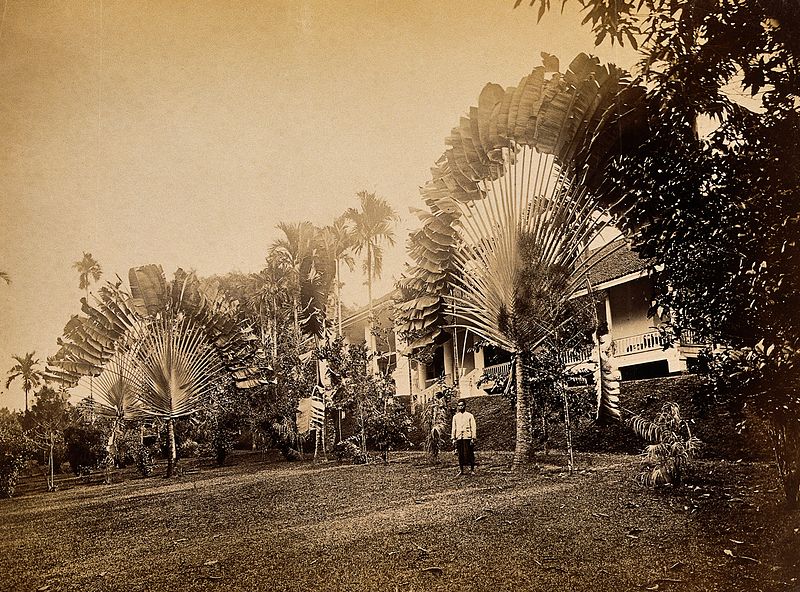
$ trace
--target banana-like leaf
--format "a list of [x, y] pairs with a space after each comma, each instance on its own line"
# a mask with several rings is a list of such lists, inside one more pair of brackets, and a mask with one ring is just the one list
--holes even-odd
[[129, 282], [134, 309], [141, 316], [155, 316], [166, 308], [168, 300], [167, 282], [161, 265], [151, 264], [129, 269]]

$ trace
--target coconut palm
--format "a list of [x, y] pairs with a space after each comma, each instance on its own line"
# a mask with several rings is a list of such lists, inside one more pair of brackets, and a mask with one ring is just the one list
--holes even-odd
[[418, 264], [402, 282], [409, 300], [399, 306], [405, 332], [428, 339], [445, 324], [444, 315], [451, 311], [457, 326], [466, 327], [493, 345], [509, 350], [516, 359], [517, 425], [514, 461], [515, 467], [529, 457], [531, 438], [531, 398], [527, 391], [523, 359], [556, 339], [569, 320], [566, 304], [579, 289], [586, 287], [586, 272], [600, 260], [588, 257], [589, 247], [615, 219], [587, 188], [579, 164], [586, 160], [585, 148], [600, 120], [615, 112], [615, 98], [624, 84], [623, 73], [581, 53], [563, 75], [557, 71], [557, 59], [543, 53], [545, 66], [534, 69], [518, 86], [505, 89], [492, 83], [485, 86], [478, 100], [447, 139], [448, 149], [432, 169], [433, 177], [421, 191], [430, 212], [422, 212], [423, 229], [412, 235], [410, 252]]
[[90, 283], [99, 281], [102, 275], [102, 270], [100, 265], [94, 258], [91, 253], [83, 252], [83, 256], [81, 260], [73, 263], [73, 268], [77, 270], [79, 274], [79, 289], [86, 291], [86, 297], [88, 301]]
[[350, 223], [352, 238], [352, 249], [355, 255], [364, 254], [363, 265], [362, 269], [367, 276], [367, 280], [370, 326], [370, 331], [374, 330], [373, 295], [372, 297], [373, 278], [380, 278], [382, 273], [383, 253], [383, 243], [393, 247], [395, 243], [394, 225], [399, 219], [397, 214], [387, 201], [374, 193], [363, 190], [356, 193], [360, 203], [360, 208], [348, 208], [343, 216]]
[[35, 351], [24, 354], [26, 356], [13, 355], [12, 357], [17, 363], [9, 370], [6, 385], [6, 389], [18, 378], [21, 380], [23, 389], [25, 393], [25, 412], [28, 413], [28, 398], [29, 392], [39, 386], [44, 377], [39, 368], [40, 360], [34, 358]]

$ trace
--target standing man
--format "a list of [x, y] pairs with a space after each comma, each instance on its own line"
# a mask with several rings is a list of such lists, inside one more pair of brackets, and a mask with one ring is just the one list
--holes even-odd
[[472, 414], [466, 411], [466, 402], [462, 398], [457, 405], [457, 411], [453, 418], [451, 434], [452, 440], [457, 449], [458, 454], [460, 471], [459, 475], [463, 475], [465, 467], [469, 464], [470, 470], [470, 474], [474, 474], [474, 445], [477, 435], [475, 418]]

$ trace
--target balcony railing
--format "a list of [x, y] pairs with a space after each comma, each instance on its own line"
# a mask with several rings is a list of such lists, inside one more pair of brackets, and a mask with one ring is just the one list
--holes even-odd
[[570, 350], [564, 354], [564, 363], [568, 366], [586, 362], [592, 359], [592, 347], [582, 347]]
[[509, 374], [511, 370], [512, 361], [494, 365], [492, 365], [484, 368], [483, 370], [484, 374], [492, 375], [492, 377], [505, 379]]
[[670, 344], [669, 340], [656, 331], [626, 337], [614, 340], [615, 348], [615, 354], [619, 356], [661, 349]]

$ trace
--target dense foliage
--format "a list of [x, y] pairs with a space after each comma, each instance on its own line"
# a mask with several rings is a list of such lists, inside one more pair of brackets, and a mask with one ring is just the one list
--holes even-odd
[[[640, 47], [639, 79], [644, 89], [627, 114], [611, 122], [593, 140], [587, 178], [596, 180], [595, 191], [626, 214], [624, 226], [641, 256], [658, 261], [656, 312], [671, 316], [675, 333], [691, 329], [728, 349], [714, 362], [722, 383], [732, 387], [719, 392], [759, 408], [771, 419], [778, 458], [789, 504], [797, 504], [800, 487], [800, 350], [800, 156], [795, 146], [800, 124], [800, 4], [783, 0], [690, 0], [678, 3], [671, 0], [647, 0], [608, 3], [597, 0], [579, 0], [601, 43], [607, 34], [616, 43], [627, 39]], [[549, 7], [549, 0], [537, 0], [542, 12]], [[603, 137], [617, 137], [612, 149]]]

